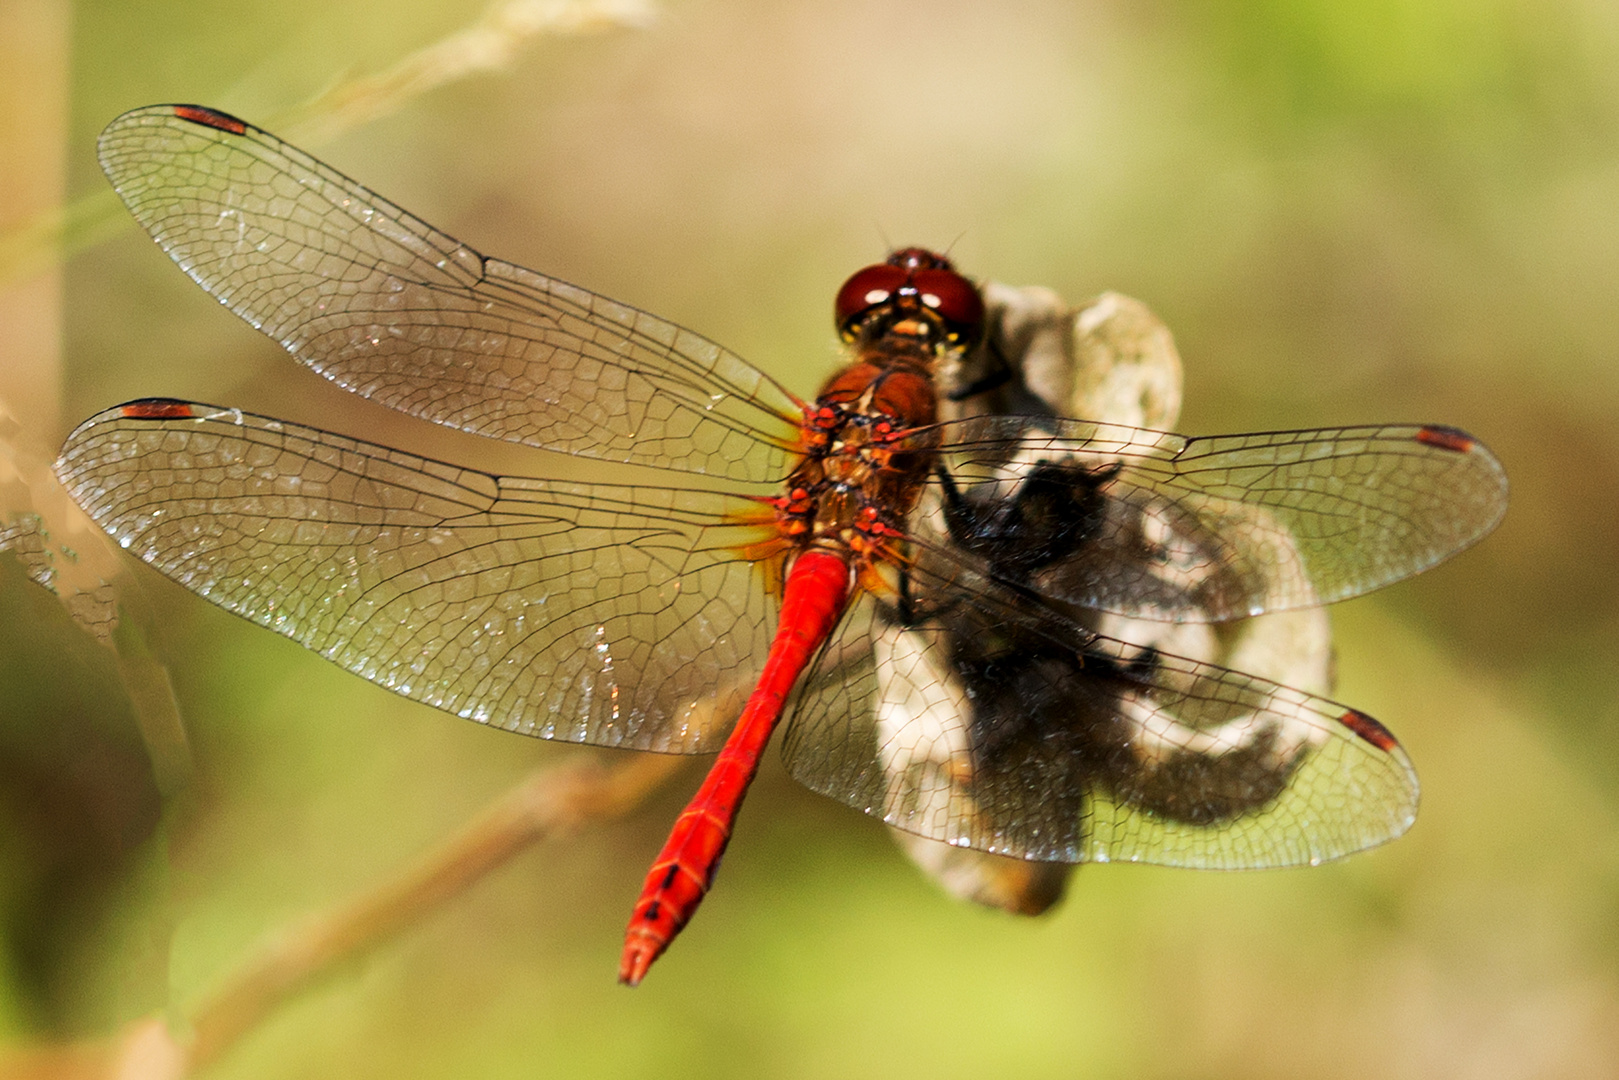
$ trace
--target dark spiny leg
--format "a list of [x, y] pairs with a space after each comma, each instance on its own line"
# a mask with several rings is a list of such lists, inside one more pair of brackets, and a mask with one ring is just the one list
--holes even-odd
[[946, 466], [941, 463], [936, 465], [935, 471], [939, 481], [943, 498], [946, 527], [952, 538], [970, 550], [976, 550], [975, 542], [981, 537], [984, 526], [981, 514], [969, 505]]
[[899, 570], [898, 593], [898, 598], [896, 606], [898, 622], [902, 626], [910, 627], [915, 625], [917, 621], [914, 603], [911, 592], [912, 583], [909, 565], [902, 565]]

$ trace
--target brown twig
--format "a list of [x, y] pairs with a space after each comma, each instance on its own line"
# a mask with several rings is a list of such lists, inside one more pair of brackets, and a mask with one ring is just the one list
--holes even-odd
[[[655, 16], [654, 0], [501, 0], [470, 25], [403, 58], [384, 72], [343, 80], [289, 114], [258, 120], [308, 145], [317, 145], [349, 129], [393, 111], [412, 98], [461, 79], [501, 70], [511, 64], [524, 47], [545, 36], [574, 35], [649, 24]], [[111, 190], [101, 190], [63, 206], [41, 211], [0, 234], [0, 284], [25, 278], [124, 231], [132, 222]]]
[[352, 78], [326, 90], [289, 115], [275, 119], [275, 124], [298, 142], [321, 143], [349, 129], [396, 110], [401, 104], [440, 86], [476, 75], [504, 70], [530, 41], [542, 35], [580, 35], [618, 28], [648, 26], [654, 19], [652, 0], [502, 0], [469, 26], [405, 57], [386, 70], [374, 75]]
[[646, 754], [609, 769], [590, 759], [534, 772], [470, 825], [409, 871], [333, 911], [321, 914], [284, 933], [204, 1001], [192, 1017], [185, 1071], [189, 1074], [213, 1061], [277, 1007], [312, 982], [423, 919], [535, 843], [595, 821], [613, 818], [632, 809], [687, 760], [679, 757]]
[[634, 809], [690, 758], [642, 753], [610, 769], [594, 758], [533, 772], [459, 833], [402, 874], [336, 908], [283, 931], [214, 991], [178, 1029], [160, 1015], [136, 1019], [106, 1039], [21, 1050], [0, 1056], [0, 1076], [28, 1080], [183, 1080], [212, 1064], [280, 1007], [300, 992], [430, 916], [534, 844], [594, 822], [611, 819]]
[[596, 821], [611, 819], [633, 809], [689, 759], [670, 755], [642, 754], [610, 769], [593, 758], [536, 771], [485, 810], [475, 821], [407, 871], [331, 911], [319, 914], [281, 933], [207, 997], [178, 1031], [159, 1015], [135, 1020], [107, 1039], [19, 1051], [0, 1057], [0, 1076], [36, 1080], [181, 1080], [212, 1064], [289, 999], [326, 976], [424, 920], [534, 844]]

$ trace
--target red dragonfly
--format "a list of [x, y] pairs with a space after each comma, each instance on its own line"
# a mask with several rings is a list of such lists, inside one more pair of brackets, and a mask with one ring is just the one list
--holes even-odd
[[531, 447], [692, 475], [684, 485], [587, 484], [491, 474], [236, 410], [166, 399], [137, 400], [90, 418], [67, 439], [57, 471], [76, 499], [122, 546], [193, 591], [399, 694], [483, 723], [541, 738], [718, 758], [652, 867], [628, 928], [619, 979], [636, 985], [706, 894], [762, 750], [784, 714], [786, 766], [805, 785], [925, 838], [1034, 861], [1129, 860], [1224, 868], [1320, 863], [1399, 836], [1414, 818], [1418, 783], [1404, 750], [1372, 716], [1313, 695], [1101, 632], [1121, 619], [1216, 623], [1348, 598], [1419, 572], [1475, 542], [1500, 520], [1508, 497], [1501, 465], [1470, 435], [1442, 426], [1379, 426], [1197, 438], [1049, 416], [984, 415], [941, 423], [937, 370], [986, 346], [982, 293], [942, 256], [910, 248], [851, 276], [834, 305], [851, 360], [808, 402], [710, 340], [631, 307], [474, 251], [259, 128], [209, 108], [166, 105], [126, 113], [100, 136], [100, 163], [133, 214], [194, 281], [318, 373], [373, 400], [442, 425]]

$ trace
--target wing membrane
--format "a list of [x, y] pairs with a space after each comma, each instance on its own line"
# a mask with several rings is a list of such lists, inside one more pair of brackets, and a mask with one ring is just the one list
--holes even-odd
[[396, 693], [490, 725], [544, 738], [671, 752], [716, 750], [759, 669], [776, 614], [761, 572], [740, 553], [761, 534], [739, 521], [756, 507], [741, 497], [667, 488], [577, 484], [484, 474], [301, 426], [200, 404], [147, 401], [109, 410], [86, 421], [67, 439], [57, 473], [79, 504], [125, 548], [204, 598], [279, 633]]
[[[1018, 583], [1082, 607], [1167, 620], [1224, 620], [1333, 602], [1404, 579], [1454, 555], [1493, 530], [1506, 510], [1505, 471], [1483, 445], [1455, 429], [1415, 426], [1362, 427], [1195, 438], [1098, 423], [992, 415], [942, 426], [944, 461], [964, 499], [1006, 515], [1036, 474], [1059, 492], [1045, 510], [1057, 521], [1084, 518], [1085, 527], [1054, 546], [1043, 564], [1033, 557]], [[919, 538], [941, 547], [957, 541], [936, 504], [914, 526]], [[1039, 539], [1041, 525], [1021, 521]]]
[[199, 285], [316, 371], [351, 390], [404, 412], [477, 434], [574, 454], [752, 481], [776, 480], [786, 473], [801, 406], [791, 394], [737, 356], [695, 333], [589, 291], [483, 255], [418, 219], [308, 155], [251, 125], [194, 106], [155, 106], [128, 112], [110, 124], [98, 141], [101, 166], [135, 218]]
[[1378, 722], [1340, 704], [1260, 678], [1091, 632], [1064, 620], [1035, 599], [988, 581], [929, 580], [923, 570], [918, 593], [943, 589], [966, 600], [901, 619], [898, 609], [872, 600], [849, 616], [821, 665], [800, 689], [782, 750], [790, 772], [804, 785], [928, 839], [1003, 855], [1050, 861], [1130, 861], [1224, 869], [1314, 864], [1382, 843], [1403, 833], [1415, 817], [1417, 778], [1404, 751]]

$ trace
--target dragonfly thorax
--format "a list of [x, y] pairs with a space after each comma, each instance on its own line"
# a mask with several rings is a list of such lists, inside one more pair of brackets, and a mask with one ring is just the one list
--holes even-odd
[[783, 532], [804, 544], [834, 549], [865, 562], [883, 535], [898, 535], [918, 499], [934, 458], [929, 442], [915, 433], [936, 421], [936, 394], [929, 366], [903, 354], [878, 362], [863, 358], [843, 369], [825, 385], [815, 407], [806, 412], [801, 442], [806, 454], [787, 481], [787, 494], [779, 502]]

